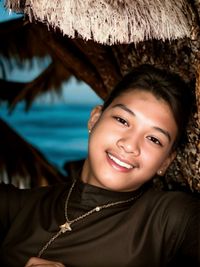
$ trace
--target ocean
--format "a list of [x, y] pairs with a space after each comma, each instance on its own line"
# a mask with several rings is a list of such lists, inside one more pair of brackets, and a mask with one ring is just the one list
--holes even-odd
[[10, 116], [5, 105], [1, 105], [0, 117], [8, 123], [10, 127], [14, 129], [19, 134], [28, 142], [35, 146], [45, 156], [47, 160], [61, 171], [64, 171], [63, 167], [65, 162], [86, 158], [87, 154], [87, 148], [88, 134], [87, 123], [90, 113], [96, 102], [84, 102], [82, 103], [68, 103], [58, 102], [53, 104], [49, 103], [37, 102], [33, 104], [29, 111], [24, 111], [24, 103], [19, 103], [13, 112]]

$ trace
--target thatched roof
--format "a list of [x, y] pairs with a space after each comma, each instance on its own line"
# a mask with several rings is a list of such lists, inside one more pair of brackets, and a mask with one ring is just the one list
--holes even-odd
[[149, 1], [147, 0], [101, 0], [97, 1], [93, 0], [56, 0], [52, 1], [46, 0], [27, 0], [23, 1], [13, 0], [7, 0], [6, 3], [8, 8], [16, 11], [25, 13], [29, 18], [30, 22], [34, 20], [44, 22], [54, 28], [58, 28], [65, 35], [72, 38], [79, 37], [85, 40], [93, 40], [102, 44], [133, 43], [137, 43], [148, 39], [171, 40], [178, 39], [191, 36], [191, 32], [195, 21], [194, 10], [192, 5], [192, 1], [182, 0], [177, 1], [171, 0], [166, 1], [154, 0]]
[[[0, 24], [0, 33], [1, 39], [5, 41], [0, 43], [0, 54], [7, 59], [7, 64], [12, 67], [11, 57], [15, 59], [19, 66], [23, 60], [32, 60], [35, 56], [41, 58], [48, 56], [51, 58], [51, 63], [46, 70], [42, 73], [34, 80], [28, 83], [17, 83], [6, 80], [6, 77], [0, 81], [0, 101], [6, 101], [12, 110], [20, 100], [25, 100], [28, 108], [36, 97], [44, 92], [51, 90], [59, 90], [63, 81], [66, 81], [72, 75], [88, 84], [100, 97], [104, 99], [108, 93], [119, 80], [133, 67], [145, 63], [150, 63], [162, 68], [167, 68], [177, 73], [191, 85], [191, 89], [196, 93], [196, 100], [194, 107], [193, 119], [189, 128], [188, 133], [190, 142], [184, 151], [180, 151], [178, 157], [165, 178], [168, 184], [175, 182], [182, 184], [193, 191], [200, 192], [200, 115], [200, 81], [200, 41], [199, 28], [200, 4], [196, 1], [158, 1], [154, 0], [153, 2], [168, 3], [173, 3], [170, 10], [182, 12], [177, 17], [179, 24], [175, 25], [172, 18], [168, 18], [169, 12], [165, 20], [161, 17], [159, 17], [162, 24], [154, 23], [154, 30], [149, 26], [150, 32], [154, 33], [157, 26], [160, 32], [166, 33], [160, 38], [156, 38], [156, 35], [146, 35], [145, 40], [138, 41], [138, 39], [132, 40], [129, 38], [128, 42], [119, 44], [119, 40], [114, 44], [102, 42], [98, 42], [93, 39], [93, 35], [87, 38], [82, 35], [75, 28], [76, 36], [71, 37], [58, 25], [51, 21], [52, 17], [45, 16], [45, 21], [40, 13], [36, 13], [36, 9], [31, 9], [34, 3], [38, 2], [44, 7], [50, 1], [41, 0], [35, 1], [21, 1], [21, 9], [27, 14], [22, 18], [6, 22]], [[101, 2], [122, 4], [122, 0], [115, 1], [107, 0]], [[173, 31], [176, 28], [180, 28], [182, 33], [177, 33], [177, 37]], [[18, 8], [13, 4], [15, 1], [6, 1], [14, 8]], [[156, 14], [163, 14], [164, 11], [158, 9]], [[127, 4], [139, 1], [130, 1], [126, 0]], [[143, 25], [140, 29], [147, 29]], [[172, 34], [167, 37], [166, 32]], [[4, 65], [0, 64], [3, 70]], [[88, 1], [93, 3], [98, 1]], [[148, 15], [148, 12], [142, 15]], [[155, 4], [153, 7], [155, 12]], [[138, 17], [134, 18], [138, 21]], [[152, 16], [150, 21], [152, 23]]]

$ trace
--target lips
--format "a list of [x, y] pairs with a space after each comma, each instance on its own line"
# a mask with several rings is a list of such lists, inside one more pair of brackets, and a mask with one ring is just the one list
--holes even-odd
[[126, 170], [130, 170], [134, 168], [134, 167], [133, 165], [123, 161], [118, 158], [117, 158], [111, 154], [109, 153], [107, 153], [109, 159], [114, 163], [115, 163], [115, 166], [119, 166], [118, 167]]

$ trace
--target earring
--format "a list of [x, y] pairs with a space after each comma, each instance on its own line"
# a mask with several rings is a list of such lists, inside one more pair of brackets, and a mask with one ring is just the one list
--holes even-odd
[[159, 170], [158, 173], [158, 175], [162, 175], [163, 174], [162, 170]]
[[91, 130], [89, 129], [88, 131], [90, 135], [91, 131]]

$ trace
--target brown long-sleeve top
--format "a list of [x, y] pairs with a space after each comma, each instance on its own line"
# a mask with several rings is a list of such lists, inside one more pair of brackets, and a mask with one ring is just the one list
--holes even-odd
[[[186, 266], [195, 267], [200, 266], [200, 207], [198, 198], [182, 192], [163, 192], [150, 187], [146, 187], [132, 192], [113, 192], [77, 181], [69, 200], [69, 219], [73, 219], [83, 214], [96, 206], [127, 199], [134, 196], [135, 200], [127, 203], [107, 208], [92, 214], [72, 224], [72, 231], [64, 233], [54, 240], [44, 252], [41, 258], [62, 262], [68, 267], [145, 267], [180, 266]], [[67, 195], [71, 186], [71, 182], [68, 183], [33, 189], [18, 189], [10, 185], [0, 185], [0, 267], [23, 267], [29, 258], [37, 255], [40, 250], [59, 230], [59, 226], [65, 222], [65, 204]]]

